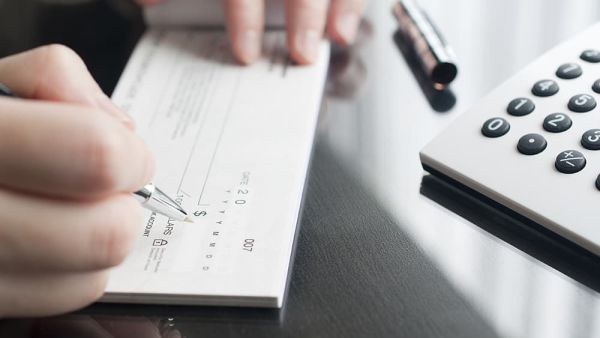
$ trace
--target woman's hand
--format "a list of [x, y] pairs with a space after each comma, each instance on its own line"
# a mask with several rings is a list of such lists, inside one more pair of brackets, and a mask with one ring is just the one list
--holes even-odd
[[130, 194], [151, 180], [153, 173], [153, 159], [142, 140], [135, 135], [131, 119], [113, 105], [91, 77], [81, 59], [66, 47], [54, 45], [37, 49], [0, 60], [0, 81], [12, 89], [21, 99], [0, 97], [0, 317], [50, 315], [77, 309], [95, 301], [104, 292], [109, 268], [118, 264], [126, 257], [134, 239], [136, 230], [142, 222], [140, 206]]
[[[314, 62], [317, 56], [319, 43], [325, 33], [337, 43], [348, 45], [354, 41], [367, 0], [285, 0], [288, 49], [293, 59], [298, 63], [305, 64]], [[248, 64], [256, 60], [260, 55], [261, 40], [264, 27], [264, 0], [222, 0], [225, 8], [227, 25], [234, 54], [241, 63]], [[165, 0], [136, 0], [139, 4], [148, 5], [158, 3]]]

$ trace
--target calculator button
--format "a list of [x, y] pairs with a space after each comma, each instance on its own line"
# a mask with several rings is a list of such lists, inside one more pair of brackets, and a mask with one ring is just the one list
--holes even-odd
[[599, 175], [596, 181], [596, 187], [599, 191], [600, 189], [600, 175]]
[[596, 63], [600, 62], [600, 51], [596, 50], [585, 50], [580, 56], [581, 59], [588, 62]]
[[591, 96], [587, 94], [579, 94], [572, 97], [569, 102], [568, 106], [571, 111], [578, 112], [588, 112], [592, 110], [596, 107], [596, 103], [595, 99]]
[[569, 129], [572, 125], [572, 121], [570, 117], [563, 113], [555, 113], [549, 115], [545, 118], [543, 123], [543, 127], [546, 131], [554, 133], [558, 133], [563, 132]]
[[493, 138], [499, 137], [505, 135], [510, 129], [510, 125], [505, 119], [501, 118], [491, 118], [486, 121], [483, 126], [481, 130], [482, 134], [488, 137]]
[[523, 116], [529, 114], [534, 111], [535, 105], [532, 100], [525, 98], [517, 98], [512, 100], [509, 104], [507, 108], [507, 112], [511, 115], [516, 116]]
[[533, 94], [540, 97], [546, 97], [551, 96], [555, 94], [559, 91], [559, 87], [557, 83], [555, 81], [551, 80], [540, 80], [533, 85], [532, 92]]
[[564, 79], [574, 79], [582, 75], [582, 71], [581, 67], [577, 64], [573, 63], [567, 63], [562, 65], [557, 69], [556, 74], [559, 78]]
[[600, 94], [600, 79], [598, 80], [596, 80], [593, 85], [592, 88], [593, 91]]
[[581, 143], [586, 149], [591, 150], [600, 150], [600, 129], [591, 129], [583, 134], [581, 141]]
[[560, 153], [557, 157], [555, 162], [555, 166], [561, 173], [570, 174], [576, 173], [582, 170], [586, 165], [586, 160], [582, 153], [575, 150], [568, 150]]
[[547, 143], [544, 137], [538, 134], [532, 134], [534, 133], [525, 135], [519, 139], [517, 147], [519, 151], [523, 154], [528, 155], [534, 155], [540, 153], [546, 149]]

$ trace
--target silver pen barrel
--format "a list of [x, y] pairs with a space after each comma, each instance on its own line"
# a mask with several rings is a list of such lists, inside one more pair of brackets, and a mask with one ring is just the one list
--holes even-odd
[[188, 216], [187, 212], [176, 202], [158, 188], [152, 184], [148, 184], [132, 195], [146, 208], [157, 213], [178, 221], [184, 221], [191, 222], [191, 220]]
[[408, 42], [412, 45], [425, 72], [438, 89], [443, 88], [453, 81], [457, 75], [458, 69], [454, 60], [454, 54], [434, 24], [424, 11], [412, 0], [399, 0], [393, 7], [393, 13], [397, 20], [400, 30]]

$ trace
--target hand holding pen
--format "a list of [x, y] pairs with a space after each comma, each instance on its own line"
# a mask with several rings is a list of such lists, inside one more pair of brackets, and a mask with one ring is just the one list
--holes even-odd
[[95, 82], [78, 56], [66, 47], [48, 46], [0, 60], [0, 80], [22, 99], [0, 97], [0, 272], [0, 316], [49, 315], [71, 310], [88, 304], [102, 295], [107, 279], [108, 269], [120, 263], [127, 255], [143, 221], [140, 204], [131, 193], [140, 190], [153, 178], [154, 160], [143, 141], [135, 134], [133, 121], [112, 103]]

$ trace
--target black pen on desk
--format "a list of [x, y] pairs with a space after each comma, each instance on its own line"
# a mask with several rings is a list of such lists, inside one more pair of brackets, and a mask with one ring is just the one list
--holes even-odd
[[399, 28], [403, 35], [415, 49], [419, 61], [425, 72], [438, 90], [443, 89], [455, 79], [458, 71], [454, 58], [454, 54], [439, 31], [425, 12], [412, 0], [399, 0], [393, 7], [393, 13], [397, 20]]
[[[150, 183], [132, 194], [142, 205], [144, 207], [159, 214], [166, 216], [177, 221], [183, 221], [193, 223], [193, 221], [182, 207], [171, 198], [151, 183]], [[0, 96], [16, 97], [10, 89], [4, 84], [0, 83]]]

